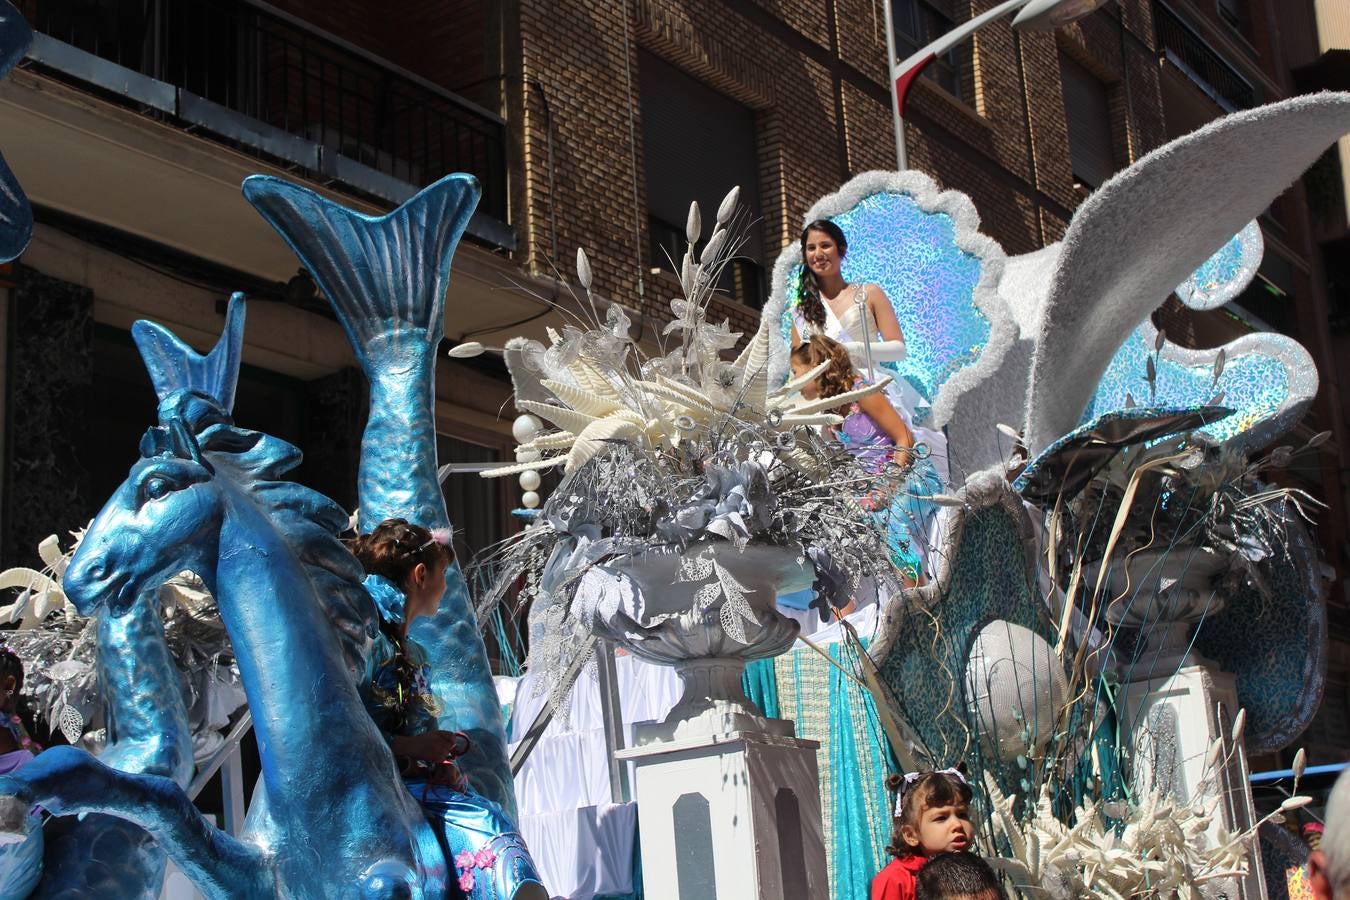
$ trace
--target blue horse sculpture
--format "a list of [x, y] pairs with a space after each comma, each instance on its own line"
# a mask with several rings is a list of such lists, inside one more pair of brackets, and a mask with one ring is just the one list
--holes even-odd
[[375, 626], [373, 605], [361, 585], [362, 569], [336, 536], [348, 519], [341, 507], [309, 489], [279, 479], [299, 462], [300, 451], [279, 439], [235, 427], [219, 404], [199, 391], [177, 390], [160, 403], [160, 426], [148, 430], [130, 476], [99, 513], [65, 575], [67, 594], [85, 615], [103, 607], [115, 615], [125, 613], [141, 595], [183, 569], [196, 573], [214, 595], [232, 643], [255, 724], [263, 764], [259, 790], [239, 840], [219, 830], [200, 816], [180, 787], [167, 779], [119, 772], [79, 749], [58, 746], [45, 752], [15, 775], [0, 779], [0, 827], [12, 833], [25, 828], [28, 809], [37, 804], [60, 816], [94, 811], [121, 817], [146, 829], [207, 896], [238, 898], [357, 896], [363, 898], [446, 897], [449, 890], [445, 857], [419, 807], [403, 786], [390, 751], [357, 694], [357, 675]]
[[[124, 616], [114, 616], [102, 610], [95, 615], [96, 662], [99, 688], [107, 722], [108, 742], [99, 757], [101, 764], [127, 773], [164, 776], [185, 788], [194, 773], [191, 734], [177, 674], [165, 639], [157, 585], [149, 585]], [[82, 818], [56, 819], [21, 842], [0, 848], [0, 897], [59, 898], [79, 896], [159, 897], [164, 879], [165, 853], [142, 828], [115, 816], [93, 815]], [[242, 294], [232, 297], [222, 338], [212, 352], [202, 357], [160, 326], [139, 322], [132, 330], [160, 398], [187, 384], [214, 398], [226, 412], [232, 408], [245, 318]]]

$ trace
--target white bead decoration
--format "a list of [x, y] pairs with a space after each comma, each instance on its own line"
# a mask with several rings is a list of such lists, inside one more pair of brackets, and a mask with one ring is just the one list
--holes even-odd
[[517, 442], [522, 443], [528, 442], [538, 435], [543, 429], [543, 423], [536, 417], [529, 414], [522, 414], [515, 419], [512, 425], [512, 433]]

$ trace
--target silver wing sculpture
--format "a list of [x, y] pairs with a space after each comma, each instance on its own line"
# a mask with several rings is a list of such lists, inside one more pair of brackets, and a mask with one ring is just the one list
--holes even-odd
[[[1157, 149], [1108, 181], [1078, 209], [1062, 242], [1032, 253], [1005, 258], [995, 241], [978, 233], [978, 217], [965, 195], [941, 190], [922, 173], [865, 173], [813, 206], [803, 219], [834, 218], [850, 238], [845, 277], [879, 283], [894, 303], [910, 353], [896, 370], [932, 403], [930, 425], [948, 430], [954, 464], [970, 473], [1005, 461], [1010, 447], [994, 426], [1000, 422], [1020, 429], [1032, 456], [1089, 419], [1126, 406], [1125, 393], [1141, 404], [1172, 406], [1207, 402], [1220, 391], [1238, 413], [1211, 436], [1258, 446], [1288, 429], [1306, 410], [1318, 386], [1312, 360], [1296, 342], [1274, 334], [1252, 335], [1212, 351], [1191, 351], [1163, 342], [1159, 358], [1167, 363], [1151, 399], [1118, 372], [1143, 372], [1141, 345], [1152, 347], [1148, 315], [1285, 189], [1329, 145], [1350, 129], [1350, 94], [1327, 93], [1285, 101], [1231, 115]], [[761, 326], [776, 336], [771, 377], [785, 378], [788, 329], [795, 304], [799, 256], [795, 243], [780, 255]], [[1220, 348], [1228, 364], [1215, 386], [1211, 377]]]

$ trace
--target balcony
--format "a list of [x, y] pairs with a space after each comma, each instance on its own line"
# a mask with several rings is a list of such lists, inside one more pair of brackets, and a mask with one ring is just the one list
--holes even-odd
[[1198, 87], [1225, 111], [1229, 113], [1254, 106], [1259, 102], [1255, 87], [1192, 27], [1160, 0], [1155, 0], [1153, 7], [1156, 43], [1163, 56], [1185, 74]]
[[391, 203], [399, 203], [447, 172], [462, 171], [476, 175], [483, 185], [483, 198], [468, 232], [498, 249], [514, 249], [517, 237], [507, 224], [506, 123], [501, 117], [435, 85], [283, 13], [241, 0], [19, 0], [17, 4], [37, 33], [28, 57], [44, 72], [91, 89], [109, 99], [261, 157], [299, 167], [313, 180], [336, 184]]

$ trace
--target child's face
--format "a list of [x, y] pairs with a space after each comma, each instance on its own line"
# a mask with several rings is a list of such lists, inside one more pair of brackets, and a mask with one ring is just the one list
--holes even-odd
[[967, 804], [928, 807], [922, 813], [917, 827], [906, 825], [902, 826], [902, 835], [911, 846], [918, 847], [923, 855], [932, 856], [942, 853], [970, 850], [973, 828]]
[[[818, 399], [820, 392], [818, 379], [810, 382], [801, 388], [801, 393], [803, 397], [809, 400]], [[810, 371], [811, 367], [804, 363], [793, 360], [791, 365], [794, 378], [800, 377]]]
[[405, 619], [409, 623], [421, 616], [434, 614], [437, 610], [440, 600], [446, 589], [446, 575], [449, 564], [443, 559], [438, 559], [429, 566], [420, 562], [413, 570], [403, 586], [406, 598]]

